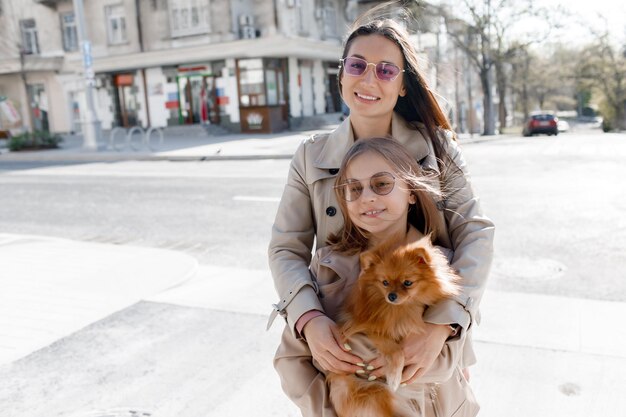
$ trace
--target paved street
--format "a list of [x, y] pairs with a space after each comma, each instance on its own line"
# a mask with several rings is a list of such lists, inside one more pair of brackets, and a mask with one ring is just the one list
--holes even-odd
[[[57, 335], [56, 342], [34, 336], [25, 328], [16, 335], [40, 345], [20, 360], [0, 362], [0, 417], [72, 416], [132, 415], [128, 409], [154, 416], [298, 416], [296, 410], [283, 396], [270, 362], [281, 329], [278, 324], [265, 333], [266, 316], [274, 297], [265, 257], [269, 230], [286, 175], [289, 160], [79, 163], [3, 161], [0, 157], [0, 195], [7, 196], [0, 207], [0, 253], [8, 254], [2, 243], [26, 235], [53, 236], [70, 240], [53, 241], [37, 240], [46, 249], [36, 270], [44, 275], [52, 252], [70, 260], [62, 266], [62, 279], [55, 280], [57, 298], [71, 290], [78, 295], [38, 308], [46, 314], [39, 325]], [[463, 145], [478, 193], [497, 226], [495, 267], [482, 305], [483, 321], [475, 336], [479, 363], [473, 370], [472, 382], [482, 407], [481, 416], [622, 416], [618, 393], [626, 391], [626, 332], [613, 322], [626, 314], [626, 281], [624, 277], [626, 236], [626, 192], [618, 181], [626, 175], [626, 135], [604, 135], [595, 131], [563, 134], [557, 137], [505, 138]], [[0, 344], [16, 345], [10, 324], [18, 319], [37, 327], [17, 303], [7, 308], [12, 292], [18, 294], [36, 280], [25, 241], [12, 247], [11, 257], [0, 258], [0, 270], [13, 277], [24, 277], [18, 283], [0, 274], [0, 312]], [[90, 268], [89, 261], [104, 250], [114, 266], [132, 259], [137, 271], [93, 283], [102, 286], [91, 298], [102, 316], [91, 323], [70, 319], [66, 314], [84, 306], [73, 281], [111, 267], [105, 262]], [[187, 275], [194, 259], [200, 263], [193, 277], [171, 288], [162, 277], [177, 275], [157, 264], [143, 261], [153, 256], [165, 265], [170, 255], [181, 257], [170, 262]], [[53, 329], [58, 317], [75, 326]], [[133, 285], [133, 291], [122, 290], [121, 285]], [[35, 316], [37, 302], [27, 312]]]
[[[39, 234], [93, 242], [137, 245], [182, 251], [196, 257], [201, 264], [262, 270], [267, 268], [266, 250], [271, 225], [287, 172], [289, 160], [175, 162], [161, 161], [75, 164], [71, 165], [0, 162], [0, 193], [13, 197], [0, 204], [0, 230], [10, 233]], [[532, 292], [608, 300], [626, 301], [626, 281], [622, 272], [626, 266], [623, 250], [626, 245], [626, 189], [617, 181], [625, 176], [626, 141], [619, 135], [604, 135], [597, 130], [587, 134], [568, 133], [555, 137], [515, 138], [465, 145], [465, 153], [471, 168], [475, 185], [486, 211], [497, 223], [495, 269], [490, 283], [495, 289]]]

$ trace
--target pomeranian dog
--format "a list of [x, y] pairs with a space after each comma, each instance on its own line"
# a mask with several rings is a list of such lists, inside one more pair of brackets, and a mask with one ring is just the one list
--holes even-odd
[[339, 417], [408, 417], [415, 414], [415, 409], [409, 407], [409, 403], [398, 391], [404, 366], [403, 341], [409, 334], [424, 332], [422, 313], [426, 307], [458, 293], [458, 275], [449, 267], [447, 257], [431, 244], [429, 235], [407, 246], [398, 247], [387, 243], [365, 252], [360, 256], [361, 274], [348, 295], [337, 322], [347, 342], [352, 336], [361, 334], [367, 337], [387, 363], [385, 379], [371, 381], [352, 375], [328, 374], [327, 379], [330, 390], [330, 399]]

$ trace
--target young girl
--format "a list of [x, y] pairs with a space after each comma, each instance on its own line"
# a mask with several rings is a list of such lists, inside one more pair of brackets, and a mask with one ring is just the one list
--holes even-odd
[[[391, 138], [360, 139], [350, 149], [342, 161], [336, 181], [335, 190], [344, 219], [344, 226], [341, 232], [330, 237], [330, 245], [317, 251], [311, 263], [310, 271], [326, 316], [334, 321], [346, 297], [359, 275], [359, 253], [391, 239], [404, 245], [416, 241], [428, 233], [437, 236], [439, 226], [437, 221], [438, 211], [433, 197], [440, 196], [437, 187], [433, 186], [433, 177], [426, 174], [403, 146]], [[417, 388], [411, 406], [417, 416], [449, 416], [456, 412], [455, 416], [475, 416], [478, 409], [466, 380], [462, 375], [459, 365], [466, 333], [449, 327], [447, 342], [428, 371], [414, 382]], [[285, 392], [300, 408], [303, 416], [331, 417], [336, 415], [329, 398], [324, 371], [330, 369], [330, 364], [314, 360], [306, 341], [298, 338], [286, 327], [274, 362]], [[367, 362], [375, 357], [367, 344], [359, 343], [350, 348]], [[374, 367], [367, 363], [361, 363], [357, 375], [375, 380]]]

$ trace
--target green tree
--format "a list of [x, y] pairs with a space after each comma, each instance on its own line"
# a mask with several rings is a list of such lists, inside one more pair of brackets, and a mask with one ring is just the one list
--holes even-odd
[[582, 85], [591, 85], [602, 97], [600, 102], [604, 119], [615, 129], [626, 129], [626, 54], [611, 42], [609, 34], [605, 31], [596, 35], [595, 41], [582, 50], [577, 69], [577, 75]]

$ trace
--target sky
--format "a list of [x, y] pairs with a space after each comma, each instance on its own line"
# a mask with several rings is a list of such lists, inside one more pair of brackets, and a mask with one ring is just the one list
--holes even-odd
[[563, 32], [566, 39], [576, 40], [588, 36], [580, 26], [584, 23], [588, 23], [597, 28], [602, 29], [603, 25], [602, 21], [598, 16], [599, 13], [606, 17], [609, 31], [615, 40], [621, 40], [623, 45], [626, 40], [626, 2], [623, 0], [568, 0], [564, 1], [552, 0], [535, 0], [537, 5], [554, 7], [559, 6], [570, 11], [573, 16], [565, 21]]
[[[569, 17], [559, 13], [554, 13], [554, 21], [564, 27], [559, 30], [551, 30], [551, 39], [558, 40], [565, 43], [578, 44], [578, 45], [587, 43], [591, 40], [592, 36], [586, 26], [592, 26], [601, 32], [605, 26], [599, 14], [606, 17], [609, 31], [614, 42], [622, 45], [626, 43], [626, 0], [534, 0], [534, 5], [538, 8], [543, 7], [554, 10], [558, 8], [569, 11]], [[523, 33], [533, 32], [533, 25], [545, 24], [534, 19], [530, 19], [527, 24], [520, 22], [511, 30]], [[453, 9], [462, 10], [461, 0], [431, 0], [434, 4], [441, 3], [447, 4]], [[468, 0], [474, 4], [481, 4], [483, 0]], [[537, 27], [537, 32], [542, 34], [541, 28]], [[496, 4], [497, 0], [491, 0], [492, 4]]]

